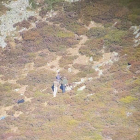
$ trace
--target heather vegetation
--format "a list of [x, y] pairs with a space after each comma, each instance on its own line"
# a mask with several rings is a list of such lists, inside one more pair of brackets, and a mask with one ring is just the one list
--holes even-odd
[[84, 46], [82, 46], [79, 50], [79, 52], [83, 55], [89, 56], [89, 57], [93, 56], [93, 58], [95, 61], [100, 59], [102, 55], [101, 51], [103, 46], [103, 40], [101, 39], [92, 39], [88, 41], [87, 41]]
[[[60, 0], [30, 0], [33, 8], [29, 10], [41, 9], [38, 16], [32, 16], [25, 20], [14, 25], [13, 26], [18, 30], [26, 29], [20, 32], [17, 37], [12, 40], [12, 36], [6, 39], [8, 45], [4, 48], [0, 48], [0, 136], [1, 140], [11, 139], [14, 140], [91, 140], [139, 140], [140, 138], [140, 86], [140, 47], [134, 39], [139, 39], [139, 29], [133, 30], [129, 27], [139, 25], [140, 17], [140, 0], [82, 0], [78, 2], [71, 3]], [[56, 76], [58, 70], [62, 76], [67, 76], [69, 88], [63, 95], [62, 90], [58, 88], [58, 92], [55, 98], [53, 98], [53, 82]], [[54, 16], [48, 16], [51, 9], [58, 13]], [[2, 10], [0, 2], [0, 16], [5, 10], [2, 4]], [[22, 98], [25, 102], [18, 103]]]

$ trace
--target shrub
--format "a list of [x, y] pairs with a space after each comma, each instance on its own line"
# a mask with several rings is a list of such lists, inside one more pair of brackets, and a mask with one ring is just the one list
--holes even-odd
[[[48, 53], [41, 53], [43, 54], [40, 53], [38, 58], [36, 59], [34, 63], [35, 65], [35, 67], [39, 67], [47, 65], [47, 63], [48, 63], [54, 60], [56, 57], [54, 54]], [[41, 55], [43, 56], [40, 56]]]
[[130, 103], [138, 99], [136, 98], [131, 96], [127, 96], [125, 97], [120, 99], [121, 102], [126, 103]]
[[12, 85], [8, 83], [4, 83], [6, 84], [0, 84], [0, 91], [3, 92], [8, 92], [12, 90]]
[[107, 34], [107, 30], [101, 27], [93, 27], [95, 28], [91, 28], [91, 29], [87, 31], [86, 35], [91, 38], [91, 37], [98, 38], [105, 36]]
[[32, 86], [33, 86], [37, 89], [43, 89], [47, 88], [51, 89], [51, 87], [53, 83], [54, 77], [55, 79], [55, 74], [54, 72], [49, 70], [42, 69], [38, 71], [33, 71], [29, 72], [26, 78], [18, 80], [17, 82], [21, 84]]
[[118, 129], [114, 131], [116, 131], [112, 137], [113, 140], [120, 140], [120, 137], [122, 140], [125, 139], [123, 140], [129, 139], [133, 139], [135, 137], [134, 132], [136, 132], [132, 129], [128, 127], [118, 127], [120, 128], [116, 128]]
[[46, 95], [42, 93], [43, 92], [37, 91], [34, 93], [34, 97], [38, 97]]
[[121, 30], [128, 31], [129, 29], [132, 25], [132, 23], [131, 22], [126, 20], [123, 20], [119, 22], [114, 26], [118, 29]]
[[52, 52], [61, 52], [66, 50], [67, 46], [63, 45], [51, 44], [48, 46], [49, 51]]
[[140, 20], [140, 16], [138, 15], [130, 14], [132, 15], [128, 15], [128, 19], [132, 22], [137, 25], [139, 25]]
[[[3, 5], [1, 1], [0, 2], [0, 15], [1, 15], [5, 14], [8, 9], [8, 8]], [[4, 0], [4, 2], [7, 1], [9, 0]]]
[[20, 26], [18, 27], [23, 27], [28, 29], [30, 27], [30, 23], [26, 20], [21, 21], [23, 22], [19, 22], [13, 25], [13, 27]]
[[28, 31], [24, 33], [23, 32], [22, 38], [26, 41], [35, 41], [39, 36], [40, 38], [40, 34], [36, 31], [32, 30], [30, 30]]
[[126, 17], [129, 12], [129, 9], [126, 7], [124, 7], [120, 9], [115, 13], [116, 18], [117, 17], [118, 18], [122, 18]]
[[29, 4], [31, 4], [33, 9], [36, 9], [37, 7], [37, 3], [36, 5], [37, 1], [35, 0], [29, 0]]
[[112, 30], [109, 32], [108, 33], [105, 37], [105, 43], [106, 45], [115, 44], [121, 44], [122, 40], [122, 37], [124, 37], [126, 33], [127, 32], [123, 31], [115, 29], [116, 30]]
[[140, 127], [140, 112], [136, 111], [138, 112], [134, 112], [133, 117], [134, 120], [136, 124], [138, 124]]
[[77, 73], [77, 77], [78, 76], [81, 78], [86, 77], [86, 76], [91, 74], [94, 75], [95, 74], [95, 70], [93, 68], [92, 70], [92, 65], [86, 65], [78, 64], [74, 64], [73, 66], [74, 68], [79, 70], [81, 72]]
[[88, 22], [94, 20], [95, 22], [95, 18], [96, 19], [101, 15], [108, 12], [110, 10], [110, 6], [106, 4], [97, 2], [91, 1], [91, 3], [87, 4], [85, 0], [85, 4], [84, 2], [82, 8], [80, 12], [80, 18], [81, 16], [85, 24], [86, 24], [90, 23]]
[[60, 67], [64, 67], [68, 65], [73, 63], [73, 60], [77, 58], [77, 56], [66, 56], [62, 57], [59, 61], [59, 65]]
[[46, 2], [48, 4], [48, 8], [51, 9], [53, 9], [53, 6], [58, 3], [61, 2], [65, 1], [63, 0], [45, 0], [45, 4]]
[[68, 125], [70, 126], [74, 126], [78, 124], [78, 121], [73, 119], [71, 119], [70, 121], [69, 119]]
[[87, 41], [84, 46], [83, 46], [79, 49], [79, 53], [82, 53], [80, 54], [85, 55], [89, 57], [93, 56], [93, 59], [96, 60], [98, 59], [94, 59], [99, 56], [101, 57], [102, 56], [101, 52], [100, 52], [103, 46], [103, 41], [98, 39], [99, 40], [95, 39], [90, 39], [92, 40]]
[[57, 37], [64, 38], [69, 38], [74, 37], [74, 33], [70, 32], [58, 31], [57, 33]]

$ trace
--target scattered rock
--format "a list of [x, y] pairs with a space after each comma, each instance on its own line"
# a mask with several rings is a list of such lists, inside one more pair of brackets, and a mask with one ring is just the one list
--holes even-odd
[[76, 91], [83, 91], [86, 87], [87, 86], [83, 86], [77, 89], [79, 90]]
[[[29, 1], [27, 0], [18, 0], [16, 1], [12, 1], [8, 4], [5, 3], [4, 5], [8, 8], [10, 8], [10, 11], [7, 11], [6, 14], [2, 15], [0, 18], [1, 23], [0, 26], [1, 33], [0, 38], [0, 46], [4, 47], [2, 48], [6, 47], [7, 43], [5, 41], [6, 37], [11, 34], [11, 32], [15, 31], [16, 29], [13, 25], [18, 23], [22, 21], [27, 19], [28, 17], [36, 15], [36, 13], [32, 11], [27, 10], [27, 7], [31, 6], [29, 5]], [[25, 24], [22, 25], [27, 27], [27, 23]], [[29, 27], [29, 24], [28, 25]]]
[[93, 61], [93, 57], [90, 57], [89, 61], [92, 62]]

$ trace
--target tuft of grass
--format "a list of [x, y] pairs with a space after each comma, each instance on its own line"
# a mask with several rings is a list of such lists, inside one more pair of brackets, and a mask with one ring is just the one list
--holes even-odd
[[102, 135], [96, 132], [93, 132], [94, 138], [94, 140], [103, 140], [103, 139]]
[[125, 97], [120, 99], [121, 102], [126, 103], [130, 103], [139, 99], [136, 98], [131, 96], [127, 96]]
[[72, 120], [69, 120], [68, 124], [69, 126], [73, 126], [78, 124], [78, 121], [74, 119], [70, 119]]
[[45, 96], [45, 94], [39, 91], [36, 91], [34, 94], [35, 97]]
[[12, 85], [8, 83], [2, 84], [0, 82], [0, 91], [3, 92], [8, 92], [12, 90]]
[[71, 32], [67, 33], [69, 32], [59, 31], [57, 33], [57, 37], [63, 38], [67, 38], [71, 37], [69, 38], [74, 37], [74, 33]]

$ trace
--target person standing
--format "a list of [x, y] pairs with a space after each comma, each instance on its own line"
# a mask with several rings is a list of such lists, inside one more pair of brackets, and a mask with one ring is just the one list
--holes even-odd
[[60, 85], [61, 77], [61, 76], [59, 72], [58, 73], [56, 77], [56, 78]]
[[54, 86], [53, 93], [53, 95], [55, 98], [58, 90], [59, 83], [56, 79], [53, 84]]
[[65, 76], [62, 80], [61, 85], [62, 83], [62, 93], [65, 93], [66, 85], [67, 87], [68, 82], [66, 77]]

